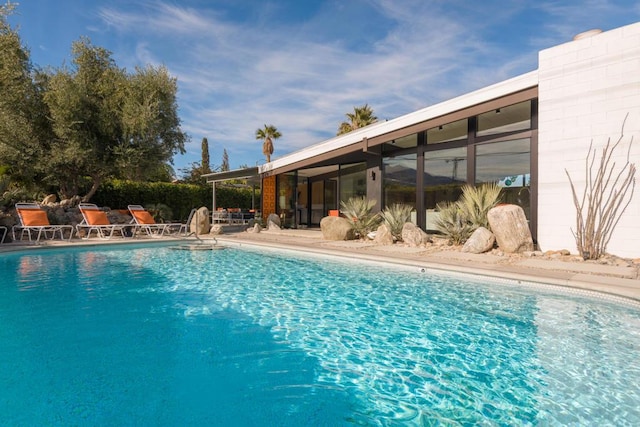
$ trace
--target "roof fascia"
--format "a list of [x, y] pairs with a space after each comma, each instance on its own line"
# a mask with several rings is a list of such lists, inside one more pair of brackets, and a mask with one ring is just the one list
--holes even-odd
[[[298, 165], [311, 164], [310, 159], [329, 154], [340, 155], [354, 150], [354, 145], [359, 144], [356, 149], [362, 149], [366, 154], [370, 147], [381, 143], [393, 136], [396, 132], [405, 134], [408, 128], [412, 130], [417, 126], [442, 116], [449, 115], [446, 119], [447, 123], [452, 119], [451, 114], [460, 111], [466, 114], [468, 109], [479, 104], [483, 104], [494, 101], [501, 104], [506, 96], [529, 90], [537, 92], [538, 76], [537, 70], [495, 84], [390, 120], [376, 123], [330, 139], [282, 157], [271, 162], [258, 166], [258, 173], [266, 175], [270, 175], [296, 169]], [[487, 110], [491, 109], [491, 105], [487, 105]]]

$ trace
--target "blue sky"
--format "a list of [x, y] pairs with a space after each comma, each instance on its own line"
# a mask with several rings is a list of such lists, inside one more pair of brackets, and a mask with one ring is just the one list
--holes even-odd
[[273, 159], [335, 136], [339, 124], [354, 107], [369, 104], [379, 119], [390, 119], [537, 68], [537, 51], [570, 41], [575, 34], [594, 28], [607, 30], [640, 21], [640, 2], [624, 0], [541, 1], [459, 0], [236, 0], [133, 1], [129, 0], [21, 0], [9, 22], [18, 29], [35, 65], [59, 67], [70, 61], [71, 43], [86, 35], [94, 45], [109, 49], [118, 65], [132, 72], [135, 66], [164, 65], [178, 81], [178, 104], [183, 129], [191, 138], [185, 155], [173, 158], [176, 171], [201, 160], [201, 138], [208, 138], [212, 166], [220, 166], [223, 149], [227, 149], [231, 168], [264, 163], [260, 141], [255, 140], [255, 129], [273, 123], [284, 136], [276, 141]]

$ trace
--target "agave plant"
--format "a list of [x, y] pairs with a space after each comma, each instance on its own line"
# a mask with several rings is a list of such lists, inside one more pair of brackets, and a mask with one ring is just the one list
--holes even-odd
[[405, 223], [409, 221], [413, 207], [405, 204], [393, 204], [393, 205], [386, 207], [382, 213], [380, 214], [384, 222], [388, 227], [393, 237], [397, 240], [401, 240], [402, 230]]
[[380, 216], [376, 213], [370, 212], [377, 202], [374, 200], [370, 200], [365, 197], [352, 197], [345, 202], [341, 202], [341, 212], [350, 223], [357, 237], [361, 238], [367, 234], [367, 233], [376, 229], [380, 221]]
[[475, 187], [467, 185], [462, 188], [463, 193], [459, 200], [456, 202], [459, 208], [464, 214], [467, 220], [472, 226], [474, 230], [480, 227], [484, 227], [490, 229], [488, 222], [487, 215], [488, 211], [497, 205], [500, 201], [502, 188], [495, 183], [488, 183]]
[[436, 205], [440, 213], [434, 222], [435, 229], [448, 238], [450, 243], [455, 245], [459, 245], [465, 242], [471, 235], [474, 229], [464, 211], [462, 210], [457, 202], [452, 203], [447, 202]]
[[489, 210], [497, 205], [500, 201], [502, 189], [496, 183], [491, 183], [475, 187], [467, 185], [462, 188], [463, 193], [459, 200], [453, 203], [438, 204], [439, 216], [434, 223], [437, 230], [449, 238], [450, 242], [454, 244], [461, 244], [465, 242], [477, 228], [481, 227], [490, 228], [488, 223], [487, 214]]

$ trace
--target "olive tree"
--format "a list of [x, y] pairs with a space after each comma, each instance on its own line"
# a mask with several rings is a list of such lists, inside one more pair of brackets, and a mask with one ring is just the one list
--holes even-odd
[[180, 128], [176, 100], [177, 84], [164, 67], [137, 68], [132, 75], [117, 67], [109, 51], [92, 45], [88, 39], [84, 38], [72, 45], [72, 68], [61, 68], [47, 75], [44, 99], [48, 108], [55, 137], [51, 145], [48, 166], [49, 178], [56, 181], [63, 196], [68, 197], [79, 194], [83, 177], [89, 177], [90, 187], [83, 199], [88, 200], [107, 177], [117, 176], [138, 179], [144, 178], [145, 171], [157, 171], [157, 165], [170, 161], [176, 152], [184, 152], [184, 144], [187, 138]]
[[18, 33], [8, 24], [7, 19], [14, 9], [13, 4], [0, 5], [0, 164], [13, 181], [25, 185], [40, 181], [42, 177], [41, 162], [42, 154], [48, 140], [52, 137], [46, 117], [45, 110], [38, 84], [33, 78], [34, 73], [29, 51], [23, 46]]

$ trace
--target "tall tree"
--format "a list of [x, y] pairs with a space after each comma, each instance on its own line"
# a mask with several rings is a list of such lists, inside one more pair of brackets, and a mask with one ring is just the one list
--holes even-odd
[[222, 172], [231, 170], [230, 169], [229, 160], [228, 154], [225, 147], [225, 149], [223, 149], [222, 159], [222, 163], [220, 169]]
[[270, 158], [274, 151], [273, 141], [281, 137], [282, 135], [275, 126], [265, 124], [264, 128], [260, 128], [256, 130], [256, 139], [263, 141], [263, 146], [262, 151], [266, 158], [266, 163], [270, 162]]
[[337, 135], [341, 135], [366, 126], [376, 122], [377, 118], [374, 114], [373, 110], [366, 104], [360, 107], [354, 107], [353, 113], [345, 113], [349, 121], [342, 122], [339, 126], [338, 130]]
[[159, 168], [167, 169], [172, 163], [173, 155], [179, 152], [184, 154], [184, 145], [189, 137], [181, 131], [176, 97], [177, 89], [177, 82], [163, 66], [157, 67], [147, 66], [143, 68], [137, 66], [133, 74], [126, 73], [122, 92], [114, 100], [121, 103], [121, 113], [122, 135], [117, 135], [118, 142], [115, 151], [117, 158], [117, 173], [131, 179], [144, 180], [152, 179], [151, 173]]
[[12, 181], [31, 186], [43, 178], [40, 161], [44, 146], [52, 136], [45, 107], [38, 85], [33, 79], [34, 71], [30, 59], [29, 51], [23, 46], [18, 33], [9, 24], [7, 19], [14, 11], [14, 4], [8, 3], [0, 6], [0, 167], [6, 170]]
[[203, 175], [211, 172], [210, 163], [209, 146], [208, 141], [206, 137], [203, 137], [201, 144], [202, 159], [201, 166]]
[[50, 176], [56, 179], [63, 196], [67, 197], [79, 194], [82, 177], [90, 176], [91, 188], [82, 199], [89, 200], [104, 179], [110, 176], [124, 175], [130, 178], [139, 178], [159, 164], [171, 161], [176, 152], [183, 152], [187, 135], [180, 130], [176, 99], [177, 84], [164, 67], [136, 68], [136, 73], [130, 74], [116, 66], [109, 51], [92, 45], [88, 39], [84, 38], [72, 45], [73, 69], [62, 68], [48, 75], [44, 98], [49, 110], [55, 137], [49, 155]]

